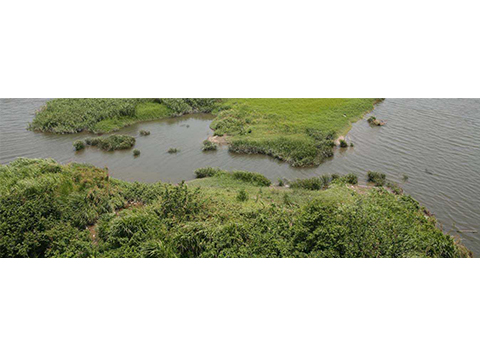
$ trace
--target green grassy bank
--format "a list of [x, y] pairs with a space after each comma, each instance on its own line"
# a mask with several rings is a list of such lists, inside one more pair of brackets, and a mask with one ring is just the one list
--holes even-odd
[[100, 134], [112, 132], [136, 122], [167, 118], [198, 112], [208, 113], [214, 109], [217, 99], [104, 99], [100, 98], [92, 99], [57, 99], [48, 101], [44, 107], [38, 110], [34, 119], [29, 126], [29, 130], [58, 133], [74, 133], [85, 131]]
[[348, 177], [334, 177], [323, 190], [291, 189], [269, 186], [261, 175], [245, 173], [210, 172], [207, 177], [179, 185], [130, 183], [110, 178], [107, 170], [79, 164], [61, 165], [52, 160], [19, 159], [6, 166], [0, 166], [0, 257], [460, 257], [469, 255], [465, 248], [456, 243], [455, 239], [436, 228], [434, 218], [426, 216], [426, 212], [410, 196], [393, 194], [382, 187], [358, 190], [348, 182]]
[[211, 126], [217, 136], [226, 135], [230, 151], [240, 153], [269, 155], [288, 162], [295, 166], [308, 166], [317, 165], [327, 158], [333, 156], [334, 141], [338, 136], [343, 135], [350, 129], [352, 122], [358, 120], [366, 113], [372, 110], [378, 99], [202, 99], [57, 99], [48, 102], [44, 108], [40, 109], [29, 128], [33, 130], [61, 133], [71, 133], [85, 131], [96, 133], [107, 133], [137, 122], [165, 118], [198, 112], [211, 112], [216, 116]]

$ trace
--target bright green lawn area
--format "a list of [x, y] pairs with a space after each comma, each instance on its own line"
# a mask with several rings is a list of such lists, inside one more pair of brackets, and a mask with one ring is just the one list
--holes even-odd
[[230, 135], [230, 151], [242, 153], [263, 153], [284, 160], [295, 166], [302, 166], [317, 165], [324, 159], [333, 155], [332, 149], [334, 139], [348, 132], [353, 122], [359, 119], [374, 108], [374, 104], [380, 99], [250, 99], [230, 99], [224, 100], [215, 120], [212, 125], [216, 135]]

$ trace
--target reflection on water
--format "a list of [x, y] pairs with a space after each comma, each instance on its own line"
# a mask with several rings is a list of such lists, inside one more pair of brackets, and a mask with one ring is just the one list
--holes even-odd
[[[72, 141], [90, 136], [86, 134], [62, 135], [35, 133], [26, 130], [27, 123], [33, 118], [35, 110], [41, 107], [45, 101], [41, 99], [0, 99], [0, 163], [5, 164], [19, 157], [42, 158], [51, 157], [63, 163], [72, 161], [90, 163], [100, 167], [108, 167], [112, 176], [131, 181], [155, 182], [159, 180], [173, 182], [193, 179], [196, 167], [214, 166], [229, 170], [236, 169], [260, 172], [275, 181], [280, 178], [290, 179], [313, 176], [325, 173], [342, 173], [355, 172], [363, 179], [368, 170], [384, 171], [389, 178], [400, 183], [404, 189], [432, 211], [446, 230], [456, 234], [456, 230], [478, 231], [461, 234], [463, 241], [476, 255], [480, 256], [480, 191], [478, 187], [480, 168], [480, 99], [387, 99], [376, 107], [373, 113], [377, 118], [388, 121], [385, 127], [370, 127], [365, 120], [356, 122], [346, 138], [356, 146], [343, 150], [337, 150], [333, 159], [327, 161], [317, 168], [298, 169], [271, 158], [259, 155], [241, 155], [229, 153], [226, 147], [221, 147], [215, 152], [201, 152], [202, 142], [212, 132], [209, 127], [211, 117], [204, 115], [195, 115], [175, 119], [142, 123], [123, 129], [119, 133], [132, 135], [137, 138], [136, 148], [141, 149], [141, 157], [134, 158], [131, 151], [106, 152], [93, 148], [88, 148], [78, 153], [73, 152]], [[151, 131], [151, 136], [139, 137], [138, 132], [142, 129]], [[181, 150], [178, 154], [167, 154], [169, 147], [175, 147]], [[408, 175], [408, 181], [404, 183], [402, 179], [404, 174]]]

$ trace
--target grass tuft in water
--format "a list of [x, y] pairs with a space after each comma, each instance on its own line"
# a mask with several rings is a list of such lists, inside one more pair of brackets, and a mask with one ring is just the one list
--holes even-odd
[[86, 144], [90, 146], [94, 146], [98, 147], [103, 150], [109, 151], [129, 149], [133, 147], [136, 141], [134, 137], [127, 135], [112, 135], [105, 137], [89, 138], [85, 139]]
[[217, 150], [217, 144], [214, 143], [208, 140], [205, 140], [203, 143], [202, 151], [212, 151]]
[[75, 149], [75, 151], [79, 151], [84, 149], [85, 147], [85, 143], [83, 141], [79, 140], [78, 140], [74, 142], [73, 145]]

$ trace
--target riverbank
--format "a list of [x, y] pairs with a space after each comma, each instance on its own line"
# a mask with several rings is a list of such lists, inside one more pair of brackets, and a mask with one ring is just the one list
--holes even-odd
[[333, 181], [322, 191], [270, 188], [262, 176], [250, 173], [234, 174], [224, 173], [180, 185], [131, 183], [111, 178], [107, 170], [83, 164], [61, 165], [52, 160], [19, 159], [6, 166], [0, 166], [0, 257], [349, 257], [469, 257], [469, 252], [452, 237], [443, 233], [436, 227], [434, 218], [428, 217], [416, 201], [409, 196], [392, 194], [381, 187], [357, 191], [342, 181]]

